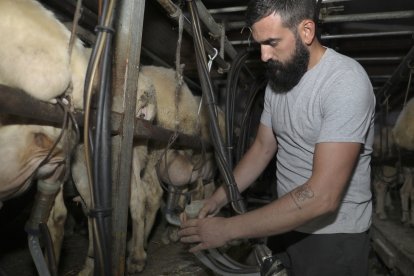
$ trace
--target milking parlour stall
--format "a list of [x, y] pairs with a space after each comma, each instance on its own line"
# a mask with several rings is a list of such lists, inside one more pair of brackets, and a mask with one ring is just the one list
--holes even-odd
[[[266, 54], [271, 47], [276, 54], [283, 46], [283, 39], [275, 37], [260, 41], [262, 34], [246, 23], [247, 0], [0, 0], [0, 276], [59, 275], [266, 275], [281, 276], [290, 275], [291, 269], [281, 253], [282, 247], [270, 245], [266, 236], [232, 239], [216, 247], [192, 252], [192, 248], [202, 244], [186, 242], [184, 231], [216, 191], [223, 191], [228, 201], [208, 216], [225, 220], [249, 215], [283, 198], [276, 186], [282, 164], [272, 155], [257, 175], [243, 175], [254, 183], [247, 188], [237, 186], [241, 172], [236, 167], [263, 130], [263, 110], [268, 108], [266, 94], [278, 84], [272, 78], [272, 64]], [[406, 0], [315, 0], [314, 22], [316, 39], [325, 47], [354, 59], [367, 74], [375, 96], [375, 110], [373, 144], [367, 151], [371, 158], [370, 163], [373, 212], [369, 219], [369, 276], [392, 275], [413, 275], [414, 268], [414, 2]], [[295, 53], [300, 38], [308, 44], [305, 33], [293, 32], [296, 40]], [[263, 1], [267, 6], [279, 2], [294, 5], [298, 0]], [[299, 202], [292, 196], [295, 208], [304, 211]], [[300, 66], [292, 66], [294, 75]], [[284, 120], [276, 117], [274, 125]]]

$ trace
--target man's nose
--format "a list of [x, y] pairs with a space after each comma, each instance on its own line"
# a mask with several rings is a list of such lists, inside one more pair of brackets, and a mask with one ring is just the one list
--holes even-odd
[[261, 45], [261, 60], [264, 62], [266, 62], [272, 58], [271, 51], [269, 48], [271, 48], [267, 45]]

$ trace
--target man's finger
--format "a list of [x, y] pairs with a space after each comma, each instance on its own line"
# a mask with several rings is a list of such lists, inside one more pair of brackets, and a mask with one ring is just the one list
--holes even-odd
[[185, 213], [186, 212], [182, 212], [182, 214], [181, 212], [179, 216], [181, 224], [181, 225], [187, 221], [187, 217]]
[[193, 235], [189, 236], [185, 236], [180, 239], [181, 242], [186, 243], [193, 243], [200, 242], [201, 240], [199, 236], [197, 235]]
[[181, 228], [194, 227], [197, 225], [198, 220], [196, 219], [187, 219], [183, 221], [182, 220], [181, 227]]
[[182, 228], [178, 231], [178, 235], [181, 237], [195, 235], [199, 232], [198, 231], [196, 227], [185, 227], [183, 228]]
[[191, 253], [195, 253], [208, 248], [206, 246], [205, 247], [203, 243], [199, 243], [199, 244], [191, 248], [190, 248], [189, 252]]
[[205, 218], [209, 211], [206, 205], [201, 209], [201, 211], [199, 213], [198, 217], [199, 219], [204, 218]]

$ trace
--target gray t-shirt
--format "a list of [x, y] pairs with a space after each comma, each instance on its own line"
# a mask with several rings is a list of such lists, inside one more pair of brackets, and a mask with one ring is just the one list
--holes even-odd
[[373, 93], [372, 86], [362, 66], [352, 59], [327, 48], [320, 61], [314, 67], [307, 71], [298, 84], [288, 93], [280, 94], [274, 93], [268, 85], [266, 89], [264, 108], [261, 118], [261, 123], [272, 128], [275, 133], [278, 145], [276, 168], [277, 172], [277, 189], [280, 196], [303, 184], [311, 177], [315, 147], [316, 143], [329, 142], [354, 142], [363, 144], [359, 159], [339, 209], [336, 213], [321, 217], [296, 229], [306, 233], [359, 233], [367, 230], [371, 223], [372, 207], [370, 185], [370, 164], [374, 132], [375, 97]]

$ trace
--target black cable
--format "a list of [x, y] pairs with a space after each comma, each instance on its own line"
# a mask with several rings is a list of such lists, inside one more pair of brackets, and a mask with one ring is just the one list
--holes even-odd
[[[108, 1], [104, 1], [101, 16], [99, 20], [99, 24], [96, 28], [97, 34], [97, 41], [103, 41], [103, 33], [106, 33], [103, 52], [101, 56], [97, 57], [97, 46], [94, 47], [89, 65], [93, 64], [98, 57], [100, 60], [100, 86], [97, 100], [95, 132], [93, 136], [92, 130], [83, 130], [90, 132], [89, 139], [91, 147], [91, 156], [93, 156], [93, 179], [92, 184], [93, 195], [91, 195], [93, 202], [93, 207], [90, 211], [90, 216], [94, 221], [94, 227], [96, 227], [94, 238], [94, 254], [100, 257], [94, 258], [95, 266], [95, 275], [111, 275], [112, 271], [111, 238], [111, 212], [112, 208], [111, 195], [112, 189], [110, 129], [111, 87], [111, 45], [112, 35], [114, 31], [110, 26], [104, 26], [108, 12]], [[85, 83], [90, 82], [91, 77], [91, 66], [88, 66], [87, 77]]]
[[193, 1], [188, 1], [191, 15], [193, 20], [192, 21], [194, 40], [194, 44], [196, 55], [197, 67], [200, 78], [203, 97], [206, 101], [208, 109], [210, 121], [210, 133], [216, 154], [215, 155], [219, 169], [225, 181], [233, 209], [240, 214], [245, 212], [246, 210], [239, 191], [234, 179], [234, 177], [228, 165], [222, 139], [218, 125], [216, 115], [213, 99], [213, 90], [208, 71], [201, 31], [197, 10]]
[[[111, 164], [110, 121], [110, 106], [111, 92], [110, 81], [111, 63], [110, 65], [111, 49], [110, 47], [111, 41], [108, 37], [106, 44], [102, 65], [102, 70], [103, 74], [102, 79], [103, 88], [100, 94], [98, 113], [100, 118], [96, 120], [100, 122], [99, 129], [99, 135], [96, 135], [95, 139], [100, 149], [95, 151], [95, 167], [96, 177], [95, 188], [98, 194], [96, 208], [98, 209], [111, 210], [112, 206], [111, 198], [112, 186]], [[101, 234], [101, 242], [105, 262], [104, 265], [105, 272], [111, 271], [111, 257], [110, 253], [111, 235], [111, 212], [101, 214], [103, 216], [97, 216], [98, 224]]]
[[226, 135], [227, 157], [230, 168], [233, 168], [233, 146], [234, 144], [233, 139], [234, 121], [235, 105], [236, 93], [238, 85], [239, 75], [242, 67], [246, 59], [249, 55], [247, 51], [243, 51], [238, 53], [232, 62], [227, 78], [226, 91], [226, 101], [225, 116], [226, 124]]
[[245, 109], [243, 115], [240, 126], [240, 135], [237, 144], [235, 152], [235, 158], [237, 163], [241, 159], [247, 147], [247, 143], [249, 131], [249, 126], [252, 125], [246, 121], [251, 119], [253, 104], [259, 93], [266, 86], [267, 82], [262, 78], [256, 81], [251, 88], [249, 94]]

